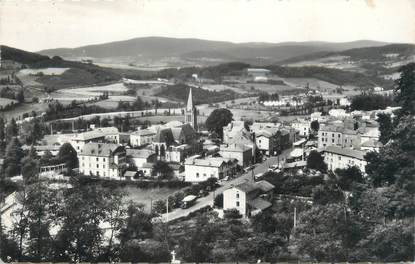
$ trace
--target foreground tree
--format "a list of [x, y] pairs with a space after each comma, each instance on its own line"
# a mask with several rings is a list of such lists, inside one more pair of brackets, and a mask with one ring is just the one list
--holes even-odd
[[314, 169], [323, 172], [327, 171], [327, 165], [324, 161], [324, 159], [320, 153], [314, 150], [312, 151], [311, 151], [307, 159], [307, 167], [310, 169]]

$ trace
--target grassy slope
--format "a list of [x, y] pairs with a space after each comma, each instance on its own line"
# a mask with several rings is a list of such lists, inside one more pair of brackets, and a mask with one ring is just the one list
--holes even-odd
[[57, 89], [70, 86], [79, 85], [88, 85], [104, 83], [119, 80], [122, 76], [117, 73], [101, 67], [91, 64], [86, 64], [78, 62], [62, 60], [62, 59], [58, 57], [50, 58], [46, 56], [17, 49], [2, 45], [1, 48], [2, 59], [15, 61], [25, 65], [30, 68], [46, 68], [48, 67], [71, 68], [71, 69], [58, 76], [53, 76], [47, 75], [39, 77], [36, 81], [37, 81], [43, 84], [48, 88]]

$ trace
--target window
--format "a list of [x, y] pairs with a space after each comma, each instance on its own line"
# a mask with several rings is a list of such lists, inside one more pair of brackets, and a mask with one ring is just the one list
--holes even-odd
[[334, 139], [332, 139], [332, 143], [334, 143]]
[[103, 159], [104, 163], [106, 160], [104, 157]]
[[203, 173], [203, 176], [206, 177], [206, 173]]
[[338, 138], [342, 137], [340, 136], [342, 135], [338, 134]]
[[99, 161], [99, 158], [97, 156], [96, 161]]
[[261, 143], [261, 140], [259, 140], [259, 143]]
[[240, 202], [238, 200], [236, 203], [237, 208], [238, 207], [240, 206]]
[[99, 168], [99, 164], [97, 164], [96, 167]]
[[199, 178], [199, 173], [196, 173], [196, 178]]
[[338, 159], [341, 160], [341, 156], [339, 156]]
[[236, 193], [236, 198], [239, 198], [239, 193]]

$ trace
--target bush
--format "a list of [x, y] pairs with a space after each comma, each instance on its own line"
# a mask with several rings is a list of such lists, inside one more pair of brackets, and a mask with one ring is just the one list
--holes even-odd
[[237, 209], [230, 209], [228, 210], [224, 210], [224, 218], [227, 219], [240, 219], [242, 216]]

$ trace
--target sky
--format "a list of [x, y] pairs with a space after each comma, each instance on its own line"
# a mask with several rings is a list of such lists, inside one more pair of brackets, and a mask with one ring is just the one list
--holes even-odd
[[44, 49], [64, 47], [75, 47], [149, 36], [159, 36], [185, 38], [195, 38], [236, 42], [270, 42], [301, 41], [321, 41], [342, 42], [358, 40], [375, 40], [389, 42], [415, 43], [415, 0], [0, 0], [0, 44], [6, 45], [31, 51], [38, 51]]

